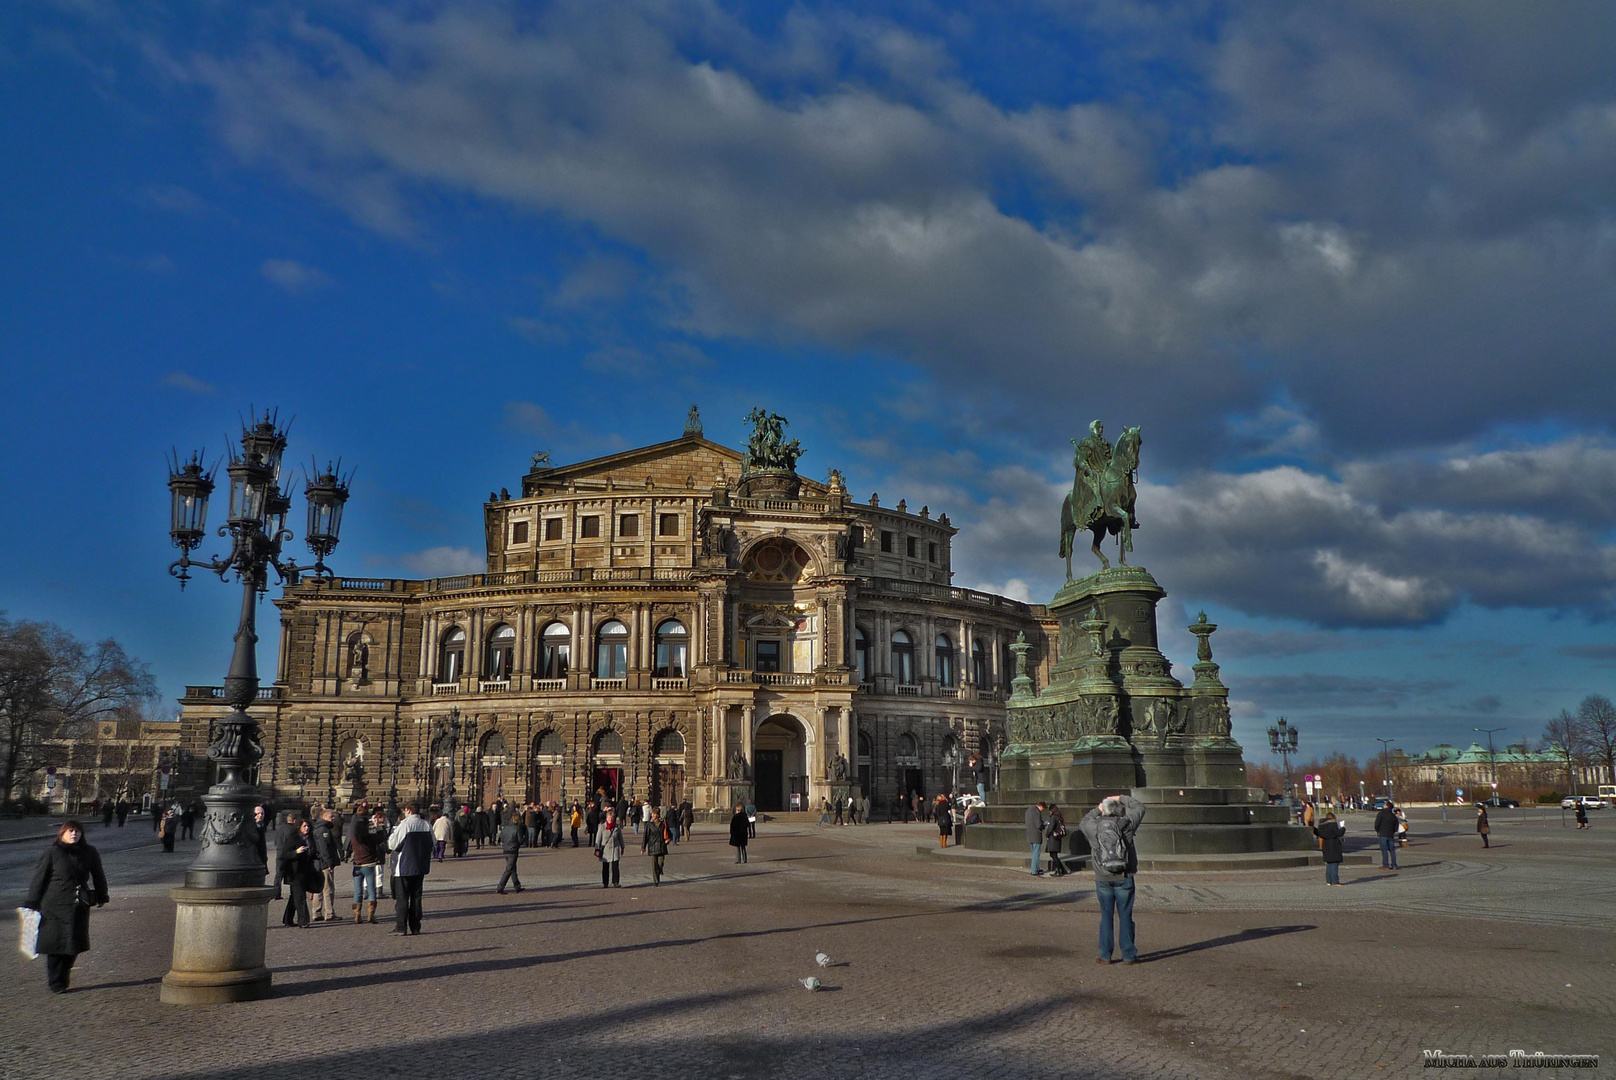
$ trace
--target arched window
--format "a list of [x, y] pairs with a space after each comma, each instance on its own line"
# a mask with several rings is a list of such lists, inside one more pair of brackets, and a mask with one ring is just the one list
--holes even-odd
[[514, 667], [516, 632], [510, 625], [501, 623], [489, 634], [483, 677], [489, 680], [508, 680]]
[[895, 630], [892, 635], [891, 641], [893, 670], [897, 683], [910, 686], [915, 683], [914, 649], [911, 637], [904, 630]]
[[654, 676], [659, 677], [684, 677], [687, 673], [688, 647], [688, 633], [684, 625], [676, 620], [667, 620], [658, 625], [655, 632], [655, 665]]
[[936, 636], [935, 647], [936, 675], [939, 685], [949, 687], [956, 685], [955, 651], [951, 640], [945, 633]]
[[453, 627], [444, 634], [440, 649], [437, 681], [441, 683], [451, 683], [459, 680], [464, 672], [467, 635], [462, 628]]
[[546, 624], [541, 633], [541, 641], [538, 677], [544, 679], [560, 679], [565, 678], [570, 667], [570, 628], [564, 623], [556, 621]]
[[595, 674], [596, 678], [621, 678], [626, 675], [629, 632], [624, 624], [614, 619], [601, 625], [598, 635], [597, 661]]
[[919, 759], [918, 744], [913, 734], [905, 733], [900, 736], [898, 743], [898, 758], [903, 759]]
[[857, 755], [861, 762], [868, 762], [873, 756], [873, 742], [867, 733], [859, 731], [857, 742]]
[[975, 638], [972, 645], [972, 675], [974, 684], [980, 688], [986, 688], [990, 686], [987, 650], [981, 638]]
[[549, 730], [544, 732], [535, 739], [534, 751], [535, 757], [540, 757], [548, 759], [559, 759], [564, 751], [564, 743], [560, 734], [554, 730]]
[[685, 741], [683, 736], [678, 730], [668, 729], [660, 733], [655, 740], [653, 750], [653, 757], [659, 761], [665, 758], [678, 757], [681, 762], [685, 751]]
[[854, 650], [857, 675], [857, 682], [861, 684], [869, 681], [869, 673], [871, 669], [869, 654], [869, 641], [864, 632], [861, 628], [855, 628]]
[[597, 757], [621, 757], [624, 747], [621, 734], [613, 729], [608, 728], [598, 734], [595, 741], [594, 751]]

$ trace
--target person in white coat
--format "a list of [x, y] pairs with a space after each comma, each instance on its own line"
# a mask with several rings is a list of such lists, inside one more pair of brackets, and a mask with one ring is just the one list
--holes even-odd
[[615, 810], [607, 809], [604, 820], [597, 831], [595, 851], [601, 862], [603, 887], [620, 887], [620, 864], [625, 845], [621, 823], [617, 820]]

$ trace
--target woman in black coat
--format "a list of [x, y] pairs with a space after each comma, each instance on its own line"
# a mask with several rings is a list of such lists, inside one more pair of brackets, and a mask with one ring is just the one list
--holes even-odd
[[308, 894], [312, 889], [323, 888], [325, 876], [316, 866], [310, 822], [303, 820], [297, 825], [297, 831], [286, 845], [279, 850], [280, 876], [289, 889], [286, 909], [283, 914], [283, 926], [308, 928], [310, 921]]
[[1327, 885], [1340, 887], [1339, 874], [1340, 865], [1343, 861], [1343, 848], [1344, 826], [1337, 821], [1334, 813], [1327, 813], [1323, 821], [1314, 825], [1313, 830], [1321, 842], [1321, 848], [1326, 867], [1326, 879]]
[[45, 956], [48, 984], [53, 993], [62, 993], [68, 989], [70, 974], [77, 955], [89, 949], [89, 911], [92, 906], [104, 906], [110, 899], [100, 856], [95, 848], [84, 842], [82, 828], [76, 820], [67, 820], [60, 827], [57, 839], [41, 858], [22, 906], [40, 912], [41, 920], [36, 951]]
[[747, 849], [749, 829], [749, 822], [743, 806], [737, 805], [729, 826], [729, 845], [736, 849], [736, 864], [743, 864], [747, 862]]

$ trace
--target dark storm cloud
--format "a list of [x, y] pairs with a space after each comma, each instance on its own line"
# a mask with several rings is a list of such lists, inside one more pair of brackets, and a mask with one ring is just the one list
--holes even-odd
[[[1407, 6], [1240, 6], [1209, 30], [1185, 16], [1105, 5], [1083, 31], [1104, 34], [1117, 92], [1005, 108], [977, 89], [938, 28], [799, 11], [768, 41], [702, 4], [635, 7], [562, 4], [530, 18], [501, 7], [424, 9], [416, 18], [357, 14], [345, 33], [295, 17], [241, 50], [177, 62], [215, 95], [220, 133], [243, 158], [275, 167], [383, 232], [419, 230], [410, 192], [426, 185], [585, 221], [647, 254], [677, 283], [683, 330], [892, 350], [954, 384], [1011, 394], [1025, 421], [1051, 427], [1069, 401], [1126, 410], [1155, 427], [1165, 456], [1183, 461], [1229, 409], [1256, 411], [1281, 387], [1310, 412], [1326, 441], [1347, 450], [1454, 441], [1500, 421], [1552, 414], [1600, 419], [1616, 382], [1608, 357], [1616, 340], [1616, 231], [1607, 215], [1616, 181], [1616, 88], [1592, 41], [1611, 40], [1612, 9], [1445, 5], [1440, 16]], [[1132, 60], [1164, 63], [1192, 93], [1153, 89]], [[1033, 202], [1015, 211], [998, 197], [996, 177], [1019, 176]]]

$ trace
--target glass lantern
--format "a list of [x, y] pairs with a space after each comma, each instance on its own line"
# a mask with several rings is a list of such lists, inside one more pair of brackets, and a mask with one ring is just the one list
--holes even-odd
[[349, 494], [349, 484], [339, 476], [329, 462], [326, 470], [307, 483], [305, 493], [308, 504], [308, 517], [305, 538], [309, 547], [319, 560], [330, 553], [338, 544], [343, 508]]
[[188, 552], [199, 544], [205, 533], [208, 500], [214, 488], [212, 472], [205, 472], [200, 462], [201, 454], [193, 454], [190, 460], [182, 466], [176, 460], [171, 468], [168, 485], [171, 491], [171, 537], [175, 545]]

